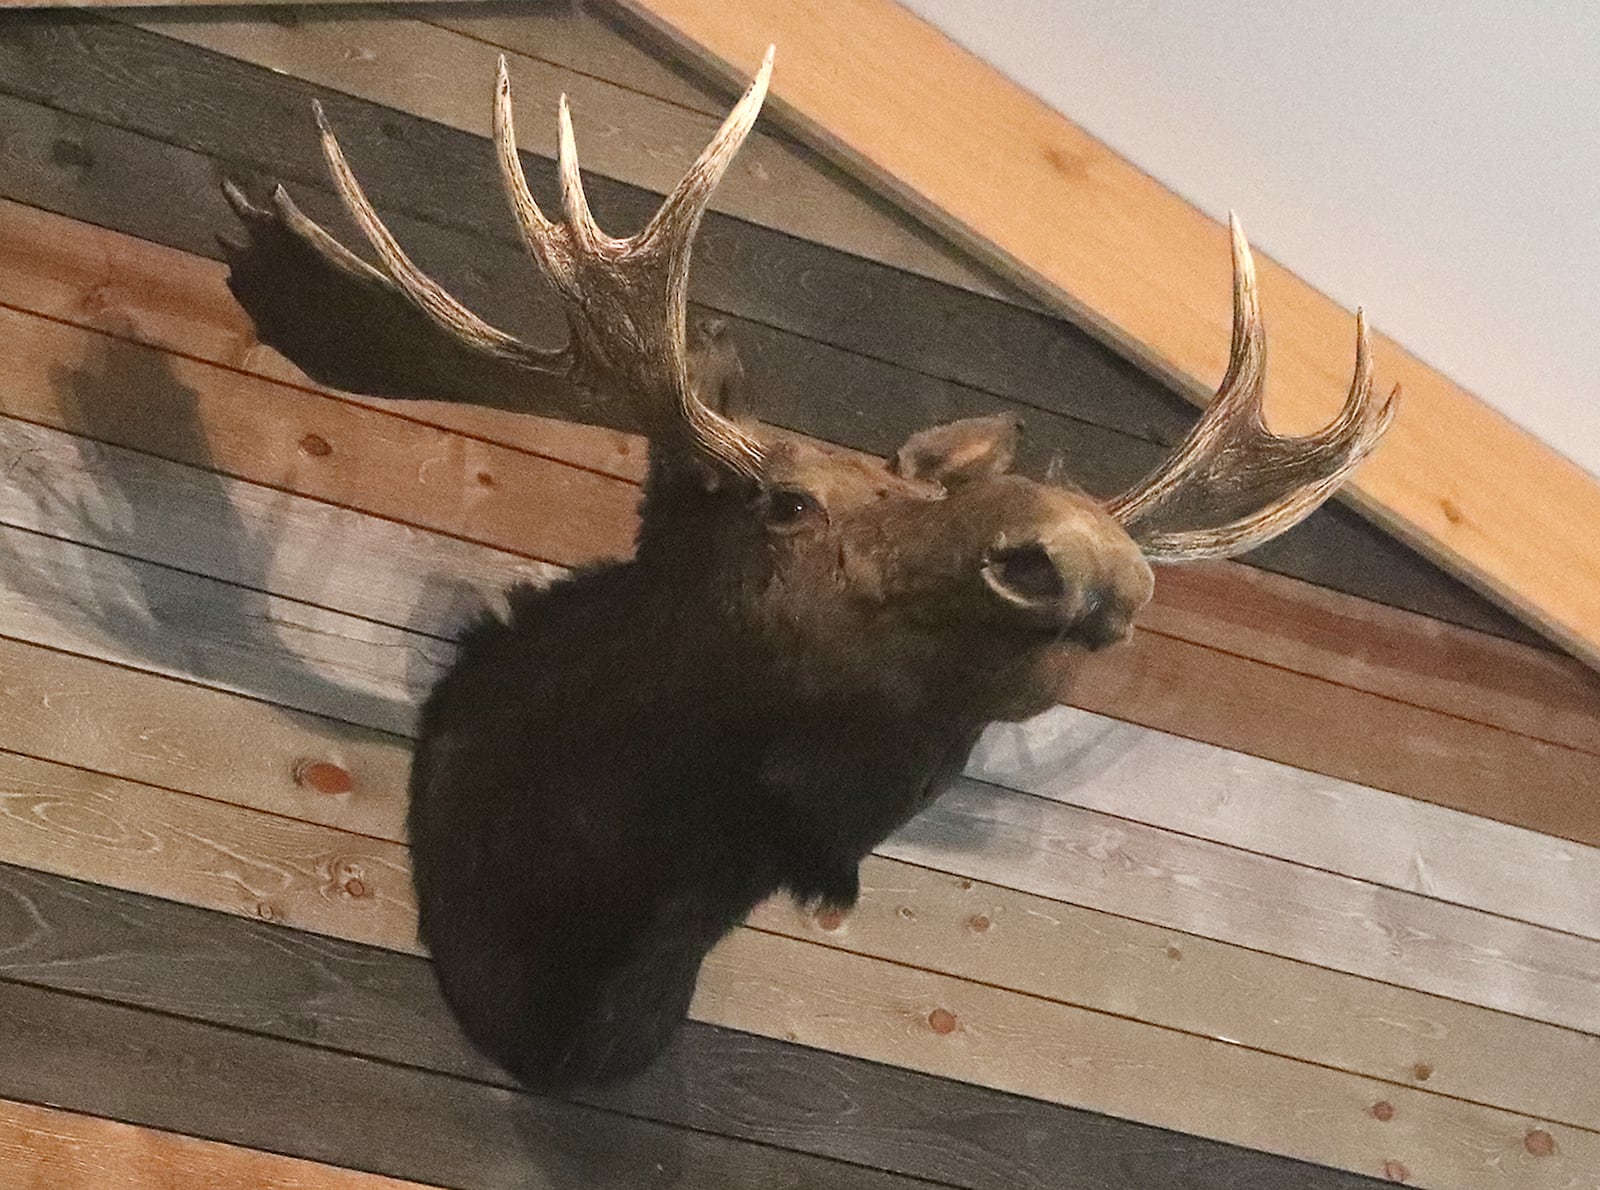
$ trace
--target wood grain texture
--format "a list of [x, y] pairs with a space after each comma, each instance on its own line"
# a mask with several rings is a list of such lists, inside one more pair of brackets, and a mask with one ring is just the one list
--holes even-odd
[[[291, 76], [365, 98], [484, 138], [489, 134], [490, 89], [499, 50], [478, 40], [407, 18], [403, 10], [393, 14], [328, 12], [309, 20], [184, 20], [182, 14], [123, 14], [146, 29]], [[717, 187], [714, 209], [862, 257], [980, 292], [995, 294], [1012, 291], [867, 188], [834, 171], [817, 170], [792, 142], [756, 131]], [[641, 186], [659, 195], [669, 192], [716, 130], [728, 108], [709, 114], [662, 103], [594, 75], [514, 53], [510, 64], [516, 92], [526, 97], [517, 131], [521, 148], [549, 159], [555, 156], [554, 96], [568, 94], [580, 138], [585, 171]], [[440, 86], [446, 78], [463, 84]]]
[[[958, 787], [890, 844], [887, 851], [968, 875], [1055, 895], [1075, 878], [1071, 899], [1080, 900], [1104, 880], [1093, 868], [1109, 852], [1142, 856], [1109, 899], [1088, 902], [1176, 927], [1572, 1027], [1600, 1029], [1600, 943], [1540, 929], [1279, 861], [1006, 793]], [[408, 732], [417, 703], [446, 665], [451, 650], [443, 641], [271, 594], [15, 529], [1, 528], [0, 633], [171, 675], [388, 732]], [[1371, 922], [1394, 923], [1408, 943], [1372, 946]], [[1109, 746], [1090, 752], [1078, 773], [1092, 774], [1118, 754], [1114, 735]], [[1585, 899], [1552, 891], [1556, 913], [1581, 916]], [[1214, 758], [1215, 786], [1229, 790], [1233, 757]], [[1173, 909], [1169, 873], [1184, 873], [1185, 895]], [[1182, 756], [1173, 769], [1156, 764], [1162, 781], [1183, 770]], [[1089, 726], [1089, 744], [1117, 726]], [[388, 837], [400, 838], [397, 800]], [[341, 550], [359, 574], [360, 555]]]
[[[996, 793], [970, 800], [962, 816], [949, 817], [950, 797], [924, 819], [943, 826], [919, 838], [926, 849], [911, 857], [1004, 884], [1036, 879], [1041, 871], [1057, 884], [1032, 890], [1060, 896], [1070, 869], [1050, 860], [1054, 850], [1083, 855], [1081, 881], [1096, 882], [1089, 862], [1108, 846], [1159, 857], [1133, 872], [1206, 872], [1205, 886], [1176, 917], [1165, 892], [1131, 877], [1097, 904], [1194, 932], [1218, 931], [1219, 912], [1207, 902], [1236, 882], [1262, 898], [1229, 896], [1221, 938], [1582, 1028], [1600, 1020], [1600, 1003], [1587, 1005], [1586, 990], [1600, 959], [1569, 936], [1505, 933], [1508, 924], [1420, 897], [1409, 900], [1325, 872], [1294, 874], [1290, 865], [1131, 827]], [[220, 581], [18, 529], [0, 531], [8, 564], [0, 591], [0, 633], [161, 672], [393, 733], [406, 733], [417, 701], [451, 654], [444, 641], [239, 585], [252, 575], [225, 546], [239, 530], [226, 521], [217, 527], [194, 526], [207, 566], [225, 568]], [[1234, 841], [1237, 826], [1205, 821], [1213, 789], [1223, 801], [1239, 797], [1251, 776], [1259, 782], [1254, 816], [1269, 824], [1274, 790], [1298, 777], [1170, 741], [1147, 753], [1130, 729], [1101, 720], [1052, 736], [1042, 727], [1020, 747], [1042, 751], [1063, 774], [1047, 780], [1056, 796], [1126, 813], [1120, 789], [1185, 775], [1196, 795], [1186, 806], [1141, 810], [1181, 829]], [[1493, 853], [1510, 839], [1486, 828], [1478, 850], [1437, 845], [1420, 829], [1413, 844], [1382, 864], [1357, 864], [1358, 872], [1483, 904], [1488, 888], [1499, 911], [1584, 927], [1593, 854], [1518, 836], [1521, 850], [1476, 873], [1471, 859]], [[1375, 951], [1358, 927], [1369, 916], [1401, 924], [1414, 944]], [[324, 569], [350, 566], [350, 582], [325, 584], [358, 593], [366, 553], [355, 538]], [[245, 538], [268, 542], [282, 530], [241, 501], [223, 506], [245, 516]], [[49, 478], [29, 461], [49, 456], [23, 435], [13, 475]], [[69, 471], [61, 476], [75, 536], [98, 537], [92, 518], [79, 518]], [[1297, 852], [1305, 838], [1292, 835], [1269, 849], [1338, 866], [1338, 854]], [[1301, 797], [1313, 805], [1303, 818], [1315, 822], [1316, 804], [1339, 793], [1301, 778]], [[1565, 878], [1532, 888], [1516, 874], [1523, 865], [1537, 872], [1565, 869]], [[950, 842], [995, 834], [978, 855], [950, 857]], [[1538, 975], [1533, 984], [1485, 976], [1501, 962]], [[1242, 805], [1247, 846], [1267, 832]], [[384, 837], [400, 839], [400, 803], [393, 801]], [[1012, 772], [1017, 784], [1047, 787], [1027, 766]], [[381, 617], [385, 606], [375, 597], [359, 610]], [[1426, 856], [1437, 856], [1444, 886], [1436, 884]], [[1509, 890], [1536, 895], [1531, 912]], [[1319, 923], [1307, 946], [1303, 921]], [[1018, 852], [1018, 839], [1046, 839]]]
[[[445, 435], [411, 420], [142, 348], [123, 339], [0, 311], [0, 331], [8, 345], [0, 409], [15, 416], [262, 482], [564, 563], [625, 553], [633, 521], [633, 487], [465, 435]], [[1599, 803], [1586, 795], [1598, 773], [1585, 755], [1528, 737], [1480, 730], [1468, 722], [1407, 704], [1372, 703], [1326, 681], [1269, 666], [1251, 667], [1224, 652], [1187, 649], [1155, 636], [1147, 647], [1162, 663], [1146, 667], [1147, 685], [1117, 675], [1079, 684], [1074, 701], [1281, 760], [1584, 841], [1600, 840]], [[1205, 720], [1206, 706], [1182, 695], [1192, 682], [1215, 688], [1219, 673], [1251, 713]], [[1453, 755], [1425, 745], [1434, 731], [1460, 746]], [[1138, 668], [1143, 652], [1105, 663]], [[1342, 738], [1327, 728], [1345, 723]]]
[[1143, 612], [1142, 623], [1149, 629], [1375, 694], [1590, 752], [1600, 751], [1600, 676], [1573, 658], [1479, 632], [1461, 631], [1437, 619], [1234, 562], [1210, 562], [1162, 569], [1154, 602]]
[[[398, 734], [410, 729], [411, 710], [451, 655], [443, 640], [469, 609], [485, 601], [495, 558], [476, 558], [465, 544], [375, 522], [370, 533], [334, 509], [348, 530], [336, 550], [296, 558], [303, 527], [326, 528], [325, 506], [276, 493], [273, 500], [246, 485], [123, 451], [84, 448], [66, 434], [0, 421], [0, 449], [16, 482], [0, 499], [0, 522], [28, 529], [0, 531], [11, 575], [0, 588], [0, 631], [62, 649], [166, 673]], [[1066, 710], [1022, 728], [996, 728], [974, 762], [974, 773], [1066, 801], [1359, 877], [1594, 936], [1594, 880], [1600, 860], [1591, 850], [1391, 800], [1387, 795]], [[1370, 820], [1389, 823], [1390, 851], [1364, 846], [1352, 857], [1344, 851]], [[416, 576], [367, 587], [396, 551]], [[182, 524], [182, 542], [174, 542], [170, 506], [209, 513]], [[96, 498], [122, 517], [122, 528], [106, 528], [94, 513]], [[1157, 793], [1181, 773], [1187, 797]], [[55, 582], [28, 582], [25, 574], [54, 574]], [[443, 600], [428, 592], [437, 583], [451, 594]], [[1411, 813], [1411, 830], [1393, 829]], [[141, 560], [165, 553], [164, 566]], [[306, 606], [307, 596], [334, 606]], [[270, 593], [289, 587], [293, 600]]]
[[395, 734], [409, 733], [419, 704], [455, 652], [450, 643], [265, 593], [7, 527], [0, 529], [0, 634], [272, 701], [291, 708]]
[[[1100, 1190], [1144, 1190], [1156, 1183], [1183, 1190], [1277, 1190], [1287, 1183], [1310, 1190], [1357, 1185], [1360, 1178], [1321, 1167], [1297, 1166], [1253, 1152], [874, 1063], [691, 1022], [649, 1073], [625, 1087], [590, 1096], [584, 1102], [630, 1115], [980, 1190], [1039, 1190], [1064, 1184]], [[416, 1068], [504, 1087], [507, 1077], [471, 1050], [451, 1021], [427, 961], [0, 864], [0, 969], [6, 979]]]
[[469, 619], [485, 608], [502, 606], [501, 592], [512, 583], [544, 584], [567, 571], [511, 553], [124, 448], [104, 444], [33, 423], [0, 416], [0, 468], [9, 480], [0, 486], [0, 523], [289, 598], [424, 634], [452, 639]]
[[[1330, 775], [1411, 795], [1437, 804], [1589, 844], [1600, 842], [1600, 760], [1594, 753], [1492, 727], [1400, 699], [1353, 692], [1338, 683], [1151, 632], [1129, 647], [1087, 659], [1066, 685], [1062, 700], [1097, 712]], [[1530, 775], [1541, 771], [1562, 774], [1547, 784]]]
[[414, 1183], [137, 1126], [103, 1118], [8, 1100], [0, 1100], [0, 1157], [11, 1185], [47, 1187], [57, 1190], [162, 1190], [178, 1186], [201, 1186], [223, 1190], [400, 1190]]
[[[477, 608], [497, 604], [500, 585], [512, 576], [539, 581], [556, 574], [511, 555], [26, 423], [0, 418], [0, 469], [13, 480], [0, 488], [0, 524], [211, 578], [232, 586], [205, 584], [95, 554], [96, 589], [164, 590], [164, 603], [143, 609], [220, 625], [229, 618], [258, 618], [267, 592], [314, 605], [316, 632], [340, 634], [331, 610], [433, 638], [450, 638]], [[989, 781], [1110, 814], [1589, 937], [1600, 937], [1600, 851], [1267, 761], [1063, 707], [1026, 725], [994, 727], [976, 753], [968, 772]], [[292, 700], [330, 716], [361, 714], [343, 674], [390, 671], [393, 681], [367, 690], [382, 714], [373, 725], [403, 731], [410, 720], [401, 706], [437, 669], [412, 670], [434, 645], [420, 640], [403, 665], [355, 659], [313, 639], [311, 649], [297, 648], [280, 613], [259, 647], [293, 654], [278, 672], [304, 671], [294, 686], [272, 681], [242, 688], [280, 703]], [[217, 680], [218, 670], [186, 668], [180, 643], [140, 631], [142, 643], [93, 635], [79, 601], [30, 596], [23, 584], [23, 603], [0, 621], [14, 633], [133, 665], [173, 655], [183, 677]], [[1497, 773], [1497, 732], [1470, 732], [1453, 718], [1429, 741]], [[1092, 702], [1121, 696], [1115, 673], [1095, 662], [1080, 684]], [[371, 638], [371, 625], [357, 622], [345, 633], [380, 653], [401, 637]], [[1237, 744], [1256, 723], [1221, 720], [1218, 733]], [[299, 689], [311, 674], [335, 687], [326, 698]], [[1182, 720], [1193, 700], [1174, 697], [1168, 723]], [[36, 611], [52, 606], [70, 626], [40, 623]], [[275, 786], [288, 777], [292, 762], [278, 758], [270, 769]], [[233, 678], [261, 682], [259, 665], [234, 671]], [[1394, 718], [1410, 711], [1370, 700], [1378, 713]], [[1258, 720], [1271, 725], [1288, 712], [1266, 706]], [[21, 536], [17, 551], [53, 548]], [[121, 617], [136, 622], [141, 609], [124, 603]], [[368, 823], [356, 829], [383, 834], [396, 828]], [[1212, 670], [1194, 676], [1193, 688], [1206, 687]], [[1151, 649], [1128, 650], [1137, 665]]]
[[[1600, 1127], [1600, 1102], [1585, 1074], [1600, 1056], [1600, 1040], [1244, 950], [1172, 928], [1184, 914], [1150, 893], [1173, 862], [1147, 840], [1104, 833], [1084, 843], [1056, 820], [1032, 824], [1048, 854], [1036, 865], [1019, 864], [1015, 853], [1034, 845], [1001, 828], [1000, 864], [970, 840], [1013, 818], [998, 794], [987, 809], [942, 817], [943, 831], [914, 831], [884, 851], [967, 875], [951, 875], [886, 860], [870, 860], [863, 872], [863, 902], [847, 920], [812, 919], [776, 902], [751, 919], [761, 929], [1145, 1021], [1167, 1029], [1529, 1112], [1563, 1122]], [[0, 858], [39, 869], [392, 948], [416, 949], [403, 847], [396, 843], [348, 836], [329, 828], [0, 753]], [[1203, 873], [1190, 869], [1172, 875], [1200, 892], [1193, 909], [1225, 916], [1229, 880], [1276, 889], [1258, 873]], [[1404, 939], [1390, 968], [1442, 966], [1424, 941], [1430, 923], [1394, 917], [1367, 909]], [[1108, 846], [1138, 865], [1145, 878], [1106, 879], [1102, 869]], [[404, 784], [369, 792], [386, 800], [397, 836]], [[1063, 898], [1111, 909], [1114, 916], [1063, 903]], [[993, 881], [1030, 887], [1046, 896], [1020, 894]], [[1313, 935], [1328, 932], [1326, 922], [1300, 926]], [[1151, 927], [1128, 918], [1149, 913], [1160, 923]]]
[[0, 829], [5, 861], [140, 892], [397, 949], [417, 949], [408, 865], [401, 845], [151, 787], [9, 753], [0, 753]]
[[[1344, 685], [1591, 752], [1600, 750], [1600, 679], [1575, 660], [1482, 633], [1456, 630], [1432, 619], [1235, 562], [1166, 568], [1142, 623], [1155, 631]], [[0, 302], [81, 325], [105, 327], [148, 344], [288, 383], [304, 383], [297, 370], [255, 342], [246, 318], [224, 289], [221, 268], [211, 261], [14, 203], [0, 203]], [[640, 478], [643, 446], [607, 432], [480, 409], [433, 405], [424, 417], [453, 429], [626, 478]]]
[[[478, 138], [127, 28], [53, 18], [0, 31], [0, 87], [191, 149], [137, 145], [103, 127], [56, 116], [39, 129], [37, 115], [6, 105], [16, 196], [197, 251], [215, 253], [214, 233], [232, 222], [214, 191], [220, 175], [292, 179], [316, 218], [339, 214], [322, 192], [324, 170], [303, 114], [318, 94], [349, 143], [384, 147], [359, 161], [366, 183], [387, 207], [396, 200], [427, 222], [395, 221], [399, 235], [443, 281], [491, 318], [539, 337], [538, 323], [524, 327], [528, 275], [510, 235], [486, 146]], [[1073, 461], [1076, 477], [1093, 490], [1116, 491], [1142, 474], [1160, 454], [1149, 440], [1171, 441], [1195, 416], [1175, 397], [1065, 324], [713, 214], [698, 243], [694, 287], [697, 298], [735, 315], [760, 413], [778, 423], [884, 454], [933, 419], [1000, 411], [1012, 400], [1029, 419], [1033, 444], [1023, 462], [1039, 469], [1057, 451]], [[1353, 514], [1335, 507], [1253, 556], [1255, 562], [1503, 633], [1526, 631]], [[624, 225], [642, 219], [657, 201], [644, 191], [594, 178], [591, 197], [601, 214]], [[438, 231], [447, 226], [495, 243], [492, 257]], [[536, 187], [553, 177], [547, 160], [526, 159]], [[202, 81], [209, 103], [197, 106], [180, 100]], [[878, 359], [906, 364], [922, 379], [876, 365]], [[1094, 431], [1100, 425], [1129, 431], [1136, 442]]]
[[[894, 963], [742, 928], [729, 936], [708, 961], [695, 1001], [695, 1018], [1066, 1104], [1089, 1106], [1141, 1121], [1369, 1173], [1395, 1158], [1420, 1171], [1418, 1185], [1490, 1186], [1531, 1127], [1547, 1131], [1560, 1143], [1556, 1160], [1523, 1161], [1527, 1186], [1575, 1186], [1585, 1170], [1600, 1170], [1600, 1134], [1266, 1055], [1236, 1046]], [[32, 762], [19, 765], [23, 818], [39, 822], [38, 804], [51, 806], [55, 820], [66, 819], [67, 785]], [[414, 945], [398, 918], [361, 909], [328, 932], [392, 946]], [[278, 895], [273, 919], [292, 924], [303, 914], [338, 916], [339, 907], [363, 898], [350, 892], [319, 899]], [[187, 881], [182, 857], [146, 865], [136, 876], [148, 893]], [[231, 908], [232, 892], [204, 877], [178, 900]], [[1152, 1096], [1149, 1073], [1158, 1069], [1174, 1076], [1175, 1096]], [[114, 797], [100, 806], [103, 817], [134, 799], [122, 782]], [[80, 863], [78, 874], [99, 883], [121, 884], [96, 866]], [[1371, 1105], [1389, 1102], [1396, 1113], [1376, 1128]], [[238, 817], [250, 812], [211, 806], [197, 813]], [[352, 844], [330, 841], [316, 850], [344, 855]], [[132, 811], [141, 822], [162, 821], [144, 805]], [[208, 826], [180, 831], [186, 838], [211, 835]], [[263, 862], [249, 843], [237, 851]], [[1301, 1105], [1293, 1114], [1280, 1111], [1286, 1101]], [[8, 840], [4, 858], [17, 860]], [[53, 849], [43, 862], [60, 863]], [[369, 866], [347, 879], [361, 881]]]
[[[959, 784], [885, 847], [885, 853], [934, 864], [948, 871], [1088, 903], [1168, 925], [1571, 1027], [1600, 1031], [1600, 944], [1255, 855], [1000, 790]], [[199, 682], [389, 732], [407, 732], [422, 694], [440, 674], [450, 652], [445, 642], [266, 594], [10, 528], [1, 529], [0, 633]], [[1106, 890], [1103, 863], [1111, 855], [1131, 857], [1122, 880]], [[1373, 924], [1398, 935], [1375, 947]], [[398, 839], [401, 804], [395, 801], [390, 836]], [[49, 574], [51, 581], [30, 585], [18, 575]]]
[[1419, 801], [1398, 799], [1379, 790], [1161, 733], [1074, 708], [1058, 707], [1024, 724], [998, 724], [987, 730], [966, 767], [972, 777], [1086, 809], [1258, 853], [1593, 938], [1600, 935], [1600, 850]]
[[150, 349], [118, 338], [1, 308], [0, 413], [109, 443], [379, 515], [400, 515], [412, 524], [565, 565], [627, 555], [639, 490], [623, 482], [474, 438], [442, 432], [393, 413], [340, 401]]
[[[1223, 371], [1228, 342], [1225, 230], [1007, 79], [889, 0], [768, 0], [730, 10], [714, 0], [625, 0], [625, 7], [704, 62], [734, 76], [747, 75], [770, 42], [785, 46], [785, 61], [773, 84], [774, 113], [782, 123], [880, 187], [1030, 291], [1069, 309], [1201, 402]], [[1600, 658], [1600, 538], [1575, 528], [1600, 523], [1600, 482], [1391, 341], [1377, 337], [1378, 386], [1402, 385], [1407, 396], [1387, 440], [1345, 488], [1352, 504], [1595, 666]], [[1329, 421], [1347, 384], [1351, 330], [1347, 313], [1273, 261], [1259, 261], [1264, 306], [1273, 324], [1274, 382], [1270, 408], [1274, 425], [1298, 433]], [[1078, 231], [1060, 236], [1063, 221]]]
[[[397, 806], [404, 793], [409, 757], [405, 742], [391, 735], [230, 695], [218, 690], [0, 637], [0, 749], [43, 757], [80, 768], [380, 838], [400, 839]], [[349, 789], [320, 790], [304, 776], [315, 765], [334, 765], [347, 777]]]
[[268, 1146], [315, 1159], [353, 1163], [454, 1187], [630, 1190], [640, 1186], [721, 1190], [758, 1185], [797, 1190], [814, 1187], [909, 1190], [926, 1182], [586, 1108], [328, 1051], [9, 983], [0, 983], [0, 1035], [7, 1045], [0, 1067], [0, 1089], [15, 1098], [52, 1098], [85, 1110], [153, 1123], [233, 1143]]

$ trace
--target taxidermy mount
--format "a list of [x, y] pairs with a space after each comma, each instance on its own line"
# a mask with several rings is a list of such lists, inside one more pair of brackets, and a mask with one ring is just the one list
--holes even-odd
[[565, 349], [537, 350], [485, 323], [417, 269], [371, 207], [319, 109], [322, 148], [337, 188], [379, 263], [370, 266], [302, 214], [279, 186], [264, 209], [227, 186], [249, 242], [230, 249], [230, 286], [265, 341], [322, 384], [375, 397], [476, 403], [643, 434], [652, 445], [635, 558], [581, 570], [545, 588], [513, 588], [507, 617], [485, 614], [463, 634], [457, 660], [423, 705], [410, 778], [409, 831], [421, 927], [446, 998], [470, 1039], [530, 1087], [562, 1090], [617, 1079], [646, 1067], [685, 1017], [704, 955], [759, 902], [780, 889], [805, 903], [849, 908], [863, 857], [940, 792], [990, 721], [1024, 719], [1052, 706], [1076, 656], [1121, 641], [1153, 590], [1152, 564], [1236, 555], [1289, 528], [1329, 497], [1388, 427], [1395, 399], [1373, 400], [1366, 333], [1358, 317], [1355, 377], [1341, 414], [1317, 434], [1280, 438], [1260, 418], [1265, 343], [1249, 251], [1235, 223], [1233, 352], [1219, 393], [1192, 432], [1143, 483], [1110, 500], [1010, 473], [1019, 427], [1008, 417], [961, 421], [920, 432], [884, 462], [758, 425], [742, 408], [716, 331], [691, 336], [686, 314], [690, 246], [713, 189], [754, 123], [771, 75], [771, 51], [753, 83], [685, 177], [641, 232], [617, 239], [596, 226], [583, 194], [567, 101], [559, 108], [562, 220], [550, 220], [529, 192], [515, 142], [504, 60], [493, 97], [493, 139], [508, 200], [532, 263], [559, 295], [571, 333]]

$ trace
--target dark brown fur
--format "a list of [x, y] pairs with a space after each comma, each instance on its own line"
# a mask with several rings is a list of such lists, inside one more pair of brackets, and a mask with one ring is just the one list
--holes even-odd
[[[1000, 473], [1010, 456], [1011, 424], [991, 420], [920, 434], [899, 457], [899, 469], [789, 441], [774, 445], [763, 495], [733, 484], [708, 493], [696, 468], [658, 458], [650, 479], [636, 559], [584, 571], [545, 590], [515, 589], [509, 618], [485, 617], [463, 637], [460, 659], [425, 704], [411, 785], [410, 827], [423, 937], [435, 957], [446, 996], [474, 1042], [529, 1085], [566, 1088], [625, 1076], [649, 1063], [685, 1015], [704, 954], [756, 904], [777, 890], [845, 909], [857, 898], [859, 860], [928, 801], [959, 767], [986, 721], [1031, 715], [1050, 703], [1074, 651], [1120, 638], [1151, 589], [1150, 573], [1131, 540], [1087, 498]], [[1025, 559], [1014, 572], [1035, 598], [1025, 607], [999, 596], [981, 577], [1001, 548]]]

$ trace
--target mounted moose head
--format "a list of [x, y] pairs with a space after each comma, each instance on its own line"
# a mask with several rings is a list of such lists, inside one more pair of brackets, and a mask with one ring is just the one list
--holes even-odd
[[1356, 377], [1339, 418], [1308, 438], [1274, 437], [1260, 421], [1264, 344], [1250, 254], [1235, 224], [1233, 354], [1219, 394], [1189, 437], [1142, 484], [1110, 502], [1008, 473], [1018, 427], [1005, 417], [960, 422], [918, 433], [886, 465], [755, 425], [704, 382], [720, 345], [687, 341], [686, 296], [691, 242], [714, 187], [754, 123], [771, 71], [771, 55], [708, 147], [642, 232], [620, 239], [601, 232], [586, 207], [565, 98], [561, 104], [559, 162], [565, 222], [548, 220], [529, 192], [515, 145], [504, 61], [494, 97], [494, 139], [505, 187], [529, 254], [564, 302], [570, 345], [540, 352], [481, 321], [415, 267], [369, 204], [319, 110], [322, 146], [339, 191], [382, 266], [370, 267], [304, 216], [279, 187], [266, 211], [227, 187], [250, 241], [232, 252], [230, 286], [262, 337], [321, 383], [367, 395], [480, 403], [647, 434], [653, 447], [635, 559], [581, 571], [545, 589], [513, 589], [508, 620], [487, 615], [463, 635], [458, 660], [425, 702], [413, 761], [409, 826], [421, 927], [447, 998], [471, 1039], [530, 1086], [567, 1088], [625, 1076], [650, 1062], [685, 1015], [704, 954], [773, 891], [844, 909], [856, 900], [860, 859], [941, 790], [990, 720], [1024, 718], [1051, 706], [1076, 655], [1122, 639], [1154, 586], [1149, 564], [1238, 554], [1288, 528], [1326, 499], [1385, 431], [1394, 403], [1372, 401], [1367, 339], [1358, 317]]

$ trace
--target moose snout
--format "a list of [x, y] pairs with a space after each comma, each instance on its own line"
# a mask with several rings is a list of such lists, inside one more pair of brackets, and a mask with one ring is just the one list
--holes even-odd
[[1135, 613], [1147, 602], [1153, 590], [1153, 576], [1137, 548], [1098, 548], [1081, 540], [1053, 544], [1043, 540], [1009, 543], [1002, 540], [987, 550], [980, 574], [989, 591], [1027, 624], [1095, 649], [1119, 642], [1130, 634]]

